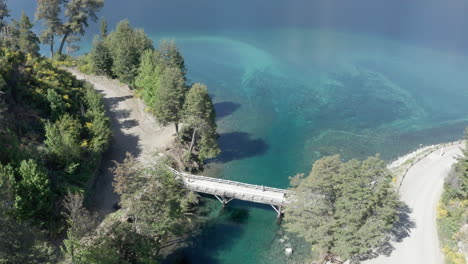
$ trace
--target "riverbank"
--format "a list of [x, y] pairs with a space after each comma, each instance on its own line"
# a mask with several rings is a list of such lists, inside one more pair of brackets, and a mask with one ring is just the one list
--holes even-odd
[[67, 68], [67, 70], [81, 80], [85, 80], [93, 84], [96, 90], [102, 95], [107, 114], [111, 123], [111, 129], [113, 133], [113, 140], [109, 149], [104, 155], [102, 164], [100, 170], [100, 175], [95, 183], [92, 201], [96, 210], [102, 215], [113, 212], [118, 198], [114, 191], [112, 183], [114, 175], [109, 169], [114, 166], [114, 161], [122, 162], [125, 157], [127, 152], [131, 154], [141, 161], [145, 161], [154, 153], [165, 149], [171, 146], [175, 134], [175, 130], [173, 126], [163, 126], [159, 124], [155, 118], [145, 111], [145, 105], [141, 100], [135, 97], [133, 91], [126, 85], [124, 85], [117, 81], [104, 77], [84, 74], [75, 69]]

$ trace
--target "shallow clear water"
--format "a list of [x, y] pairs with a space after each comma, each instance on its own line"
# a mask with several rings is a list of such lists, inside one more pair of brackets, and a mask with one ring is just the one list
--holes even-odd
[[[461, 55], [438, 51], [381, 38], [323, 30], [284, 28], [216, 33], [167, 35], [178, 43], [185, 55], [192, 81], [207, 83], [219, 114], [220, 142], [224, 153], [212, 162], [207, 173], [219, 177], [251, 183], [286, 188], [289, 176], [309, 171], [312, 162], [323, 155], [340, 154], [345, 158], [362, 158], [379, 153], [386, 159], [392, 159], [421, 145], [453, 140], [460, 137], [468, 119], [467, 59]], [[229, 204], [228, 208], [198, 239], [195, 247], [185, 251], [192, 263], [285, 263], [278, 237], [274, 211], [268, 207], [238, 202]]]
[[[174, 39], [180, 47], [186, 60], [190, 81], [207, 83], [216, 107], [223, 154], [209, 163], [209, 169], [204, 173], [217, 177], [282, 188], [288, 187], [288, 177], [300, 173], [307, 173], [315, 160], [324, 155], [340, 154], [345, 158], [362, 158], [379, 153], [388, 161], [421, 145], [449, 141], [460, 138], [464, 127], [468, 124], [468, 59], [462, 52], [468, 42], [464, 32], [467, 6], [459, 1], [449, 3], [445, 1], [354, 1], [347, 4], [338, 0], [316, 1], [290, 1], [264, 0], [224, 2], [196, 1], [160, 1], [140, 0], [131, 5], [125, 0], [107, 1], [103, 14], [113, 24], [128, 16], [133, 24], [144, 28], [156, 40], [163, 38]], [[286, 259], [283, 253], [284, 246], [278, 242], [280, 229], [275, 223], [275, 213], [270, 207], [233, 201], [223, 213], [215, 200], [207, 198], [209, 222], [201, 235], [195, 238], [193, 246], [176, 252], [188, 263], [274, 263], [299, 262], [309, 247], [298, 239], [291, 242], [296, 251], [292, 259]], [[12, 4], [29, 8], [31, 0], [15, 0]]]

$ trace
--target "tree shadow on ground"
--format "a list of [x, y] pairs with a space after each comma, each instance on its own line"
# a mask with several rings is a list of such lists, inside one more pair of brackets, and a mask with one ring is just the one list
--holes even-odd
[[410, 217], [412, 210], [406, 204], [402, 204], [402, 205], [398, 207], [397, 212], [398, 220], [394, 224], [393, 228], [390, 232], [390, 235], [386, 238], [385, 242], [372, 253], [361, 256], [356, 260], [357, 262], [366, 260], [376, 258], [380, 255], [390, 256], [394, 249], [393, 243], [397, 243], [401, 242], [406, 238], [410, 236], [411, 230], [415, 228], [416, 224]]
[[121, 124], [124, 129], [129, 129], [135, 127], [139, 125], [139, 122], [136, 120], [125, 120], [121, 122]]
[[118, 104], [126, 100], [133, 98], [133, 96], [121, 96], [123, 97], [102, 98], [105, 107], [107, 116], [109, 117], [112, 133], [112, 138], [109, 149], [104, 153], [98, 175], [95, 180], [92, 187], [93, 191], [93, 196], [92, 201], [95, 208], [100, 214], [102, 216], [116, 210], [115, 205], [119, 202], [119, 197], [114, 191], [112, 184], [114, 179], [114, 174], [110, 169], [114, 167], [114, 161], [121, 163], [125, 159], [127, 151], [137, 158], [140, 155], [141, 149], [139, 145], [140, 139], [137, 135], [133, 135], [123, 132], [131, 126], [139, 123], [135, 120], [122, 120], [130, 117], [130, 111], [125, 109], [117, 110]]
[[216, 113], [216, 117], [218, 120], [223, 118], [232, 114], [238, 109], [239, 109], [241, 105], [237, 103], [227, 101], [223, 102], [215, 103], [214, 106]]
[[221, 150], [221, 154], [216, 158], [210, 161], [225, 163], [230, 161], [243, 159], [261, 155], [267, 152], [269, 147], [265, 141], [259, 138], [255, 139], [251, 139], [251, 135], [247, 133], [243, 132], [232, 132], [221, 134], [218, 141], [220, 145]]

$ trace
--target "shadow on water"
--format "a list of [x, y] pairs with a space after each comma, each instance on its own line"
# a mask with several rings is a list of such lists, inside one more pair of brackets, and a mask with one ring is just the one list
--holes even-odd
[[221, 154], [216, 158], [211, 161], [214, 162], [221, 162], [223, 163], [252, 157], [261, 155], [267, 152], [269, 147], [265, 141], [259, 138], [255, 139], [251, 138], [250, 134], [243, 132], [231, 132], [229, 133], [224, 133], [220, 135], [219, 142], [221, 149]]
[[412, 211], [406, 204], [402, 204], [398, 209], [397, 215], [399, 219], [395, 223], [393, 228], [390, 233], [390, 235], [382, 245], [378, 247], [376, 251], [370, 254], [365, 255], [359, 258], [358, 261], [366, 260], [378, 257], [380, 255], [390, 256], [395, 248], [392, 244], [402, 242], [406, 238], [410, 236], [411, 232], [416, 226], [415, 221], [411, 220], [410, 215]]
[[[109, 149], [104, 153], [101, 165], [99, 171], [99, 175], [96, 179], [93, 186], [94, 192], [93, 203], [95, 208], [102, 214], [105, 214], [111, 212], [116, 209], [115, 206], [118, 201], [118, 195], [114, 192], [112, 184], [115, 175], [108, 169], [114, 168], [114, 161], [121, 163], [125, 159], [127, 151], [136, 157], [140, 155], [141, 151], [139, 144], [140, 140], [138, 136], [129, 134], [124, 132], [127, 129], [138, 124], [137, 120], [129, 120], [130, 112], [127, 110], [122, 110], [118, 109], [118, 104], [134, 97], [131, 96], [123, 96], [121, 97], [103, 98], [103, 102], [110, 121], [112, 133], [112, 140]], [[97, 91], [101, 93], [103, 91]]]
[[203, 224], [201, 229], [201, 233], [195, 236], [186, 242], [187, 246], [176, 250], [164, 259], [163, 264], [196, 264], [200, 263], [209, 264], [217, 264], [221, 262], [215, 258], [216, 253], [227, 249], [232, 246], [237, 239], [243, 234], [243, 225], [248, 221], [249, 215], [249, 211], [244, 208], [236, 208], [227, 206], [223, 211], [219, 205], [219, 215], [216, 217]]
[[241, 105], [237, 103], [227, 101], [223, 102], [215, 103], [214, 106], [216, 113], [216, 117], [217, 119], [221, 119], [232, 114], [238, 109], [239, 109]]

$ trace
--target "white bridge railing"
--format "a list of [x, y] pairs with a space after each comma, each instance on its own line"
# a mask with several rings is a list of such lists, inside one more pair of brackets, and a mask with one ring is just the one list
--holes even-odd
[[235, 199], [258, 203], [266, 204], [270, 205], [277, 212], [277, 223], [281, 222], [283, 212], [282, 207], [288, 203], [286, 195], [291, 194], [289, 190], [256, 185], [233, 181], [203, 176], [194, 175], [186, 173], [180, 172], [168, 166], [168, 168], [176, 177], [180, 177], [187, 189], [197, 192], [214, 195], [223, 205], [223, 209], [231, 200]]
[[220, 183], [251, 188], [260, 190], [269, 191], [280, 193], [289, 194], [290, 192], [289, 190], [270, 187], [258, 185], [250, 184], [239, 182], [228, 180], [204, 176], [194, 175], [186, 173], [180, 172], [172, 168], [168, 167], [172, 172], [178, 175], [180, 175], [186, 178], [190, 178]]

